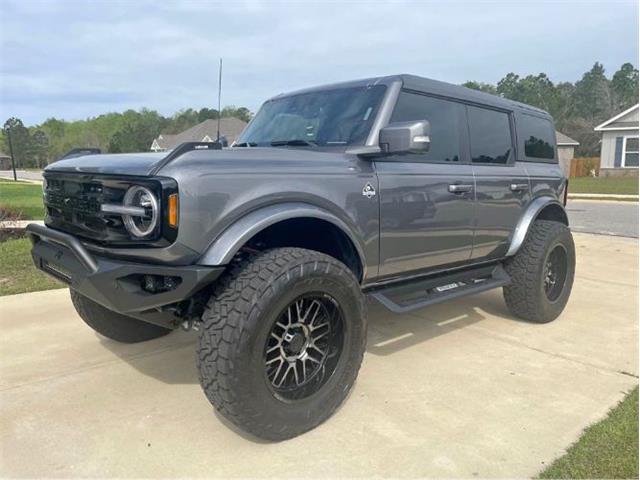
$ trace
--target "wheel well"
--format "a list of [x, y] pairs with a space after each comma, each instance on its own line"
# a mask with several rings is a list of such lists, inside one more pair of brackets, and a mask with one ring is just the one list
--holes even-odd
[[262, 250], [281, 247], [293, 247], [304, 248], [324, 253], [335, 258], [345, 264], [361, 282], [363, 275], [363, 266], [356, 247], [346, 233], [332, 223], [321, 219], [313, 218], [293, 218], [276, 223], [259, 232], [247, 242], [243, 248]]
[[540, 211], [536, 217], [536, 220], [546, 220], [559, 222], [565, 225], [569, 225], [568, 217], [564, 209], [560, 205], [556, 204], [549, 204]]

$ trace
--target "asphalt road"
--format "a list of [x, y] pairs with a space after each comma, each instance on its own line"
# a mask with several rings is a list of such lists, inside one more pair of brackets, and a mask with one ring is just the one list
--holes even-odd
[[462, 478], [487, 477], [532, 478], [573, 443], [587, 426], [601, 418], [638, 383], [638, 252], [636, 239], [576, 233], [575, 238], [578, 262], [572, 296], [564, 313], [550, 325], [531, 324], [511, 317], [498, 290], [422, 309], [407, 315], [392, 315], [375, 303], [370, 306], [367, 350], [358, 380], [346, 403], [327, 422], [307, 434], [282, 443], [265, 443], [244, 435], [215, 413], [199, 387], [194, 352], [195, 334], [178, 331], [159, 339], [129, 346], [100, 338], [81, 322], [72, 306], [66, 289], [2, 297], [0, 307], [0, 477], [55, 477], [326, 478], [437, 477]]
[[[42, 176], [41, 172], [31, 171], [17, 170], [16, 173], [19, 180], [42, 181]], [[13, 170], [0, 170], [0, 178], [5, 179], [9, 179], [13, 180]]]
[[610, 235], [633, 237], [638, 238], [638, 220], [639, 210], [637, 202], [608, 201], [596, 200], [570, 200], [567, 205], [567, 210], [572, 231]]

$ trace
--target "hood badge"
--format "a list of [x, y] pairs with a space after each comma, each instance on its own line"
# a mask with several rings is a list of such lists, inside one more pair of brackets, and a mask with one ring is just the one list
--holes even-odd
[[374, 188], [371, 184], [372, 183], [368, 183], [363, 187], [362, 194], [362, 195], [370, 199], [376, 195], [376, 192]]

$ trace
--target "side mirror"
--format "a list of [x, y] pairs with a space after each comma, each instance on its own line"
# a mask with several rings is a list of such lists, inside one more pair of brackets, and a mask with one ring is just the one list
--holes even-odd
[[430, 123], [426, 120], [391, 123], [386, 127], [382, 128], [379, 133], [379, 145], [382, 152], [389, 154], [424, 153], [428, 152], [430, 147]]

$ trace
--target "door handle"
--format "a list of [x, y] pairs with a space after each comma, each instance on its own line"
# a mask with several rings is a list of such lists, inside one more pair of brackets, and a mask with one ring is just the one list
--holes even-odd
[[448, 187], [448, 191], [455, 194], [471, 192], [473, 188], [473, 185], [467, 184], [450, 184]]
[[528, 184], [518, 184], [514, 183], [510, 185], [510, 190], [514, 192], [521, 191], [525, 191], [529, 189], [529, 188]]

